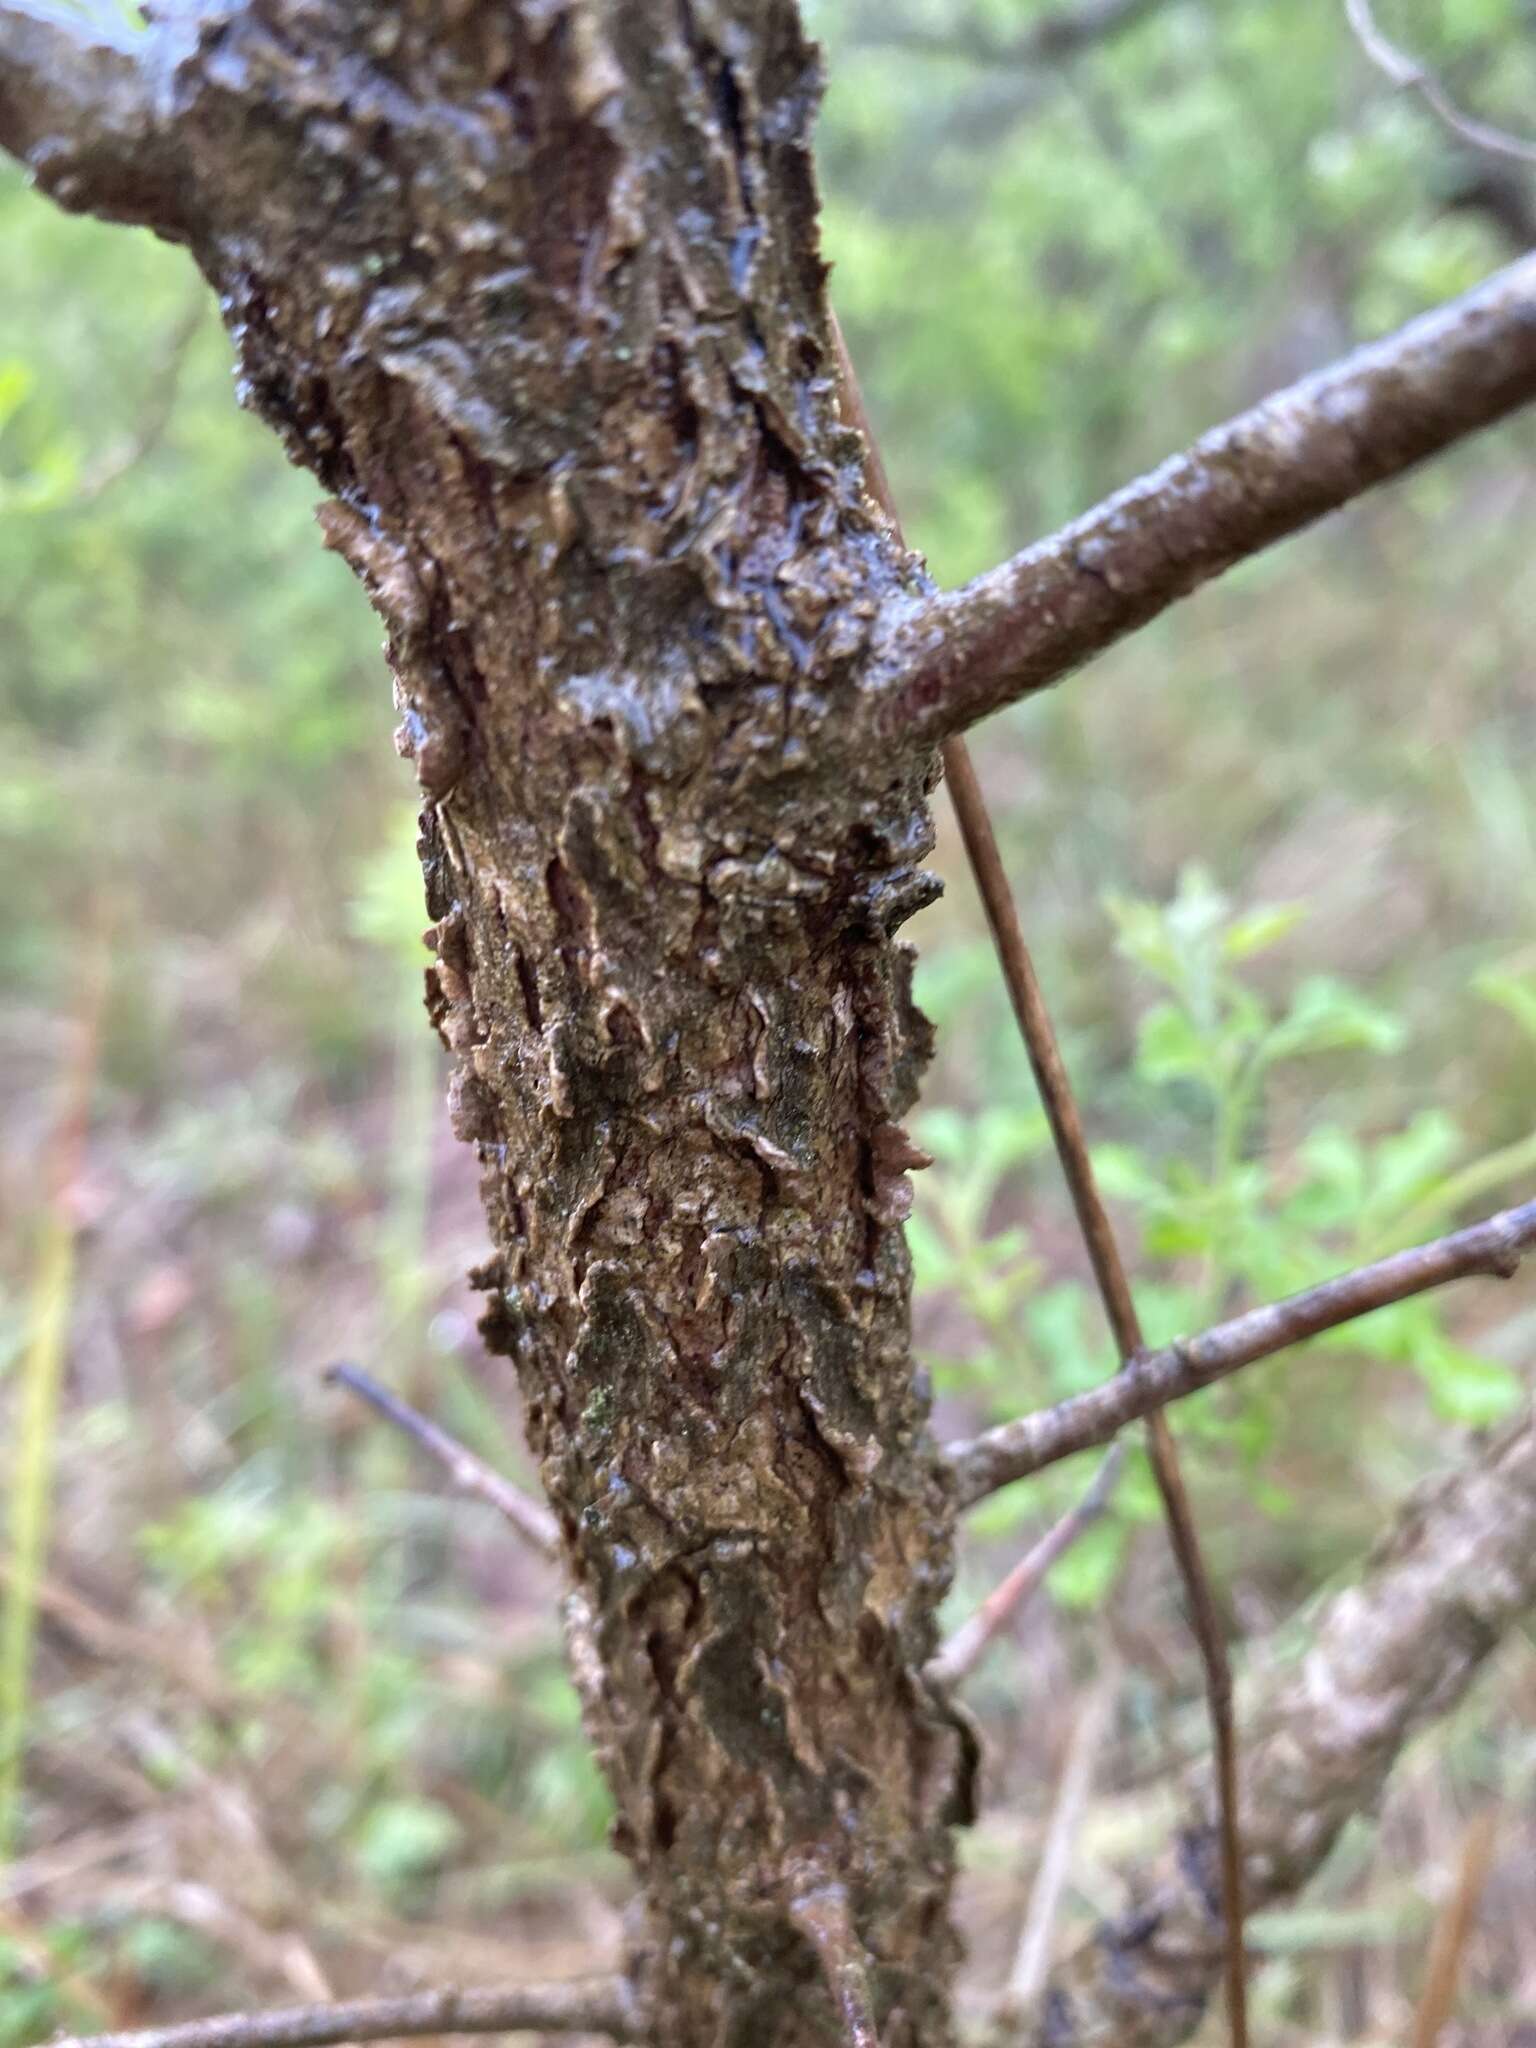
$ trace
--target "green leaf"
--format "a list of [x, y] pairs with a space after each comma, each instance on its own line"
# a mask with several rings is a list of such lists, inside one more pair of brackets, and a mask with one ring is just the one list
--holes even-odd
[[1521, 1400], [1522, 1388], [1519, 1376], [1506, 1366], [1465, 1349], [1443, 1338], [1416, 1353], [1411, 1362], [1425, 1385], [1435, 1411], [1448, 1420], [1469, 1427], [1484, 1427], [1500, 1420], [1510, 1413]]
[[1367, 1176], [1366, 1155], [1357, 1137], [1336, 1125], [1325, 1125], [1308, 1134], [1297, 1151], [1306, 1178], [1284, 1204], [1282, 1213], [1287, 1220], [1314, 1230], [1331, 1230], [1357, 1227], [1366, 1205]]
[[373, 1881], [386, 1886], [423, 1874], [441, 1863], [462, 1837], [460, 1823], [447, 1808], [433, 1801], [403, 1798], [382, 1801], [370, 1808], [357, 1832], [354, 1847], [359, 1864]]
[[1138, 1034], [1135, 1066], [1142, 1077], [1156, 1085], [1191, 1078], [1208, 1082], [1212, 1062], [1210, 1052], [1184, 1011], [1174, 1004], [1164, 1002], [1145, 1015]]
[[1502, 970], [1487, 969], [1475, 977], [1474, 986], [1479, 995], [1502, 1008], [1510, 1015], [1527, 1035], [1536, 1041], [1536, 976], [1518, 976]]
[[1292, 903], [1261, 906], [1236, 918], [1223, 935], [1221, 949], [1225, 959], [1234, 963], [1248, 959], [1273, 947], [1303, 920], [1307, 914], [1305, 905]]
[[1097, 1607], [1109, 1593], [1119, 1573], [1127, 1542], [1127, 1529], [1117, 1518], [1105, 1518], [1088, 1526], [1047, 1575], [1046, 1583], [1052, 1598], [1063, 1608], [1082, 1610]]
[[1335, 1050], [1361, 1049], [1384, 1053], [1398, 1050], [1407, 1035], [1401, 1021], [1334, 977], [1321, 975], [1303, 981], [1286, 1017], [1270, 1032], [1262, 1048], [1262, 1057], [1269, 1062]]
[[1171, 938], [1162, 908], [1154, 903], [1107, 892], [1102, 900], [1116, 927], [1116, 946], [1121, 954], [1169, 986], [1177, 988], [1182, 980], [1181, 962]]
[[1100, 1383], [1113, 1365], [1109, 1345], [1098, 1327], [1091, 1324], [1087, 1314], [1088, 1300], [1085, 1288], [1078, 1282], [1066, 1282], [1046, 1289], [1029, 1304], [1026, 1320], [1032, 1346], [1044, 1363], [1052, 1395], [1058, 1399]]
[[1144, 1203], [1159, 1199], [1164, 1192], [1163, 1184], [1140, 1153], [1127, 1145], [1105, 1144], [1093, 1148], [1092, 1162], [1096, 1180], [1103, 1194], [1113, 1200]]
[[0, 431], [2, 431], [34, 389], [36, 378], [31, 366], [19, 360], [0, 361]]
[[1370, 1205], [1378, 1226], [1426, 1197], [1464, 1147], [1463, 1135], [1449, 1113], [1437, 1108], [1421, 1112], [1405, 1130], [1382, 1139], [1372, 1153]]

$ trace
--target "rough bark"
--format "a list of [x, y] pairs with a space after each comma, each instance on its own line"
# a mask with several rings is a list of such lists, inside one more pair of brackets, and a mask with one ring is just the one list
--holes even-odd
[[573, 1579], [592, 1607], [601, 1673], [588, 1712], [646, 1902], [640, 1988], [670, 2044], [778, 2048], [841, 2039], [839, 2014], [798, 1914], [803, 1896], [844, 1888], [888, 2044], [948, 2042], [950, 1823], [964, 1801], [962, 1739], [922, 1677], [950, 1567], [952, 1508], [907, 1347], [907, 1110], [927, 1043], [896, 928], [932, 895], [924, 757], [855, 758], [848, 734], [872, 618], [913, 571], [864, 510], [854, 440], [838, 422], [808, 146], [818, 70], [789, 3], [356, 7], [275, 0], [206, 17], [174, 77], [175, 219], [223, 301], [248, 399], [333, 496], [322, 522], [387, 621], [402, 727], [422, 784], [433, 1020], [456, 1056], [455, 1127], [479, 1147], [495, 1254], [479, 1274], [489, 1343], [511, 1359]]
[[[862, 496], [859, 444], [839, 420], [807, 138], [819, 81], [790, 0], [215, 0], [138, 41], [88, 43], [43, 7], [0, 0], [0, 136], [57, 199], [185, 240], [222, 299], [247, 398], [330, 494], [322, 522], [385, 618], [406, 751], [422, 782], [432, 1018], [455, 1055], [454, 1122], [480, 1152], [494, 1253], [481, 1272], [489, 1343], [513, 1361], [572, 1586], [577, 1685], [640, 1885], [633, 1988], [615, 2023], [669, 2048], [807, 2048], [876, 2035], [885, 2048], [952, 2048], [951, 1826], [969, 1811], [972, 1741], [927, 1677], [958, 1502], [908, 1350], [907, 1171], [922, 1163], [900, 1128], [928, 1047], [898, 929], [930, 897], [927, 737], [1037, 683], [1282, 529], [1273, 498], [1221, 487], [1221, 449], [1205, 446], [1204, 496], [1169, 474], [954, 600], [938, 600]], [[1408, 338], [1424, 384], [1402, 387], [1397, 430], [1374, 456], [1314, 411], [1265, 416], [1297, 437], [1259, 450], [1280, 497], [1310, 516], [1536, 390], [1530, 273], [1507, 272], [1503, 294]], [[1282, 1829], [1314, 1792], [1333, 1814], [1374, 1785], [1374, 1749], [1325, 1784], [1275, 1775]], [[1041, 624], [1031, 560], [1092, 600]], [[1409, 417], [1447, 349], [1449, 383], [1424, 430]], [[1271, 1842], [1270, 1783], [1253, 1778], [1252, 1841]], [[1261, 1894], [1304, 1873], [1306, 1856], [1274, 1857]]]

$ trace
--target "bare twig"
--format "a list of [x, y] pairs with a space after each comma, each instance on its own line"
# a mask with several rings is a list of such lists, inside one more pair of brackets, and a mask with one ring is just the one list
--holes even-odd
[[60, 1113], [44, 1170], [46, 1196], [38, 1236], [30, 1327], [21, 1362], [11, 1457], [11, 1490], [6, 1526], [10, 1564], [0, 1608], [0, 1866], [8, 1860], [18, 1822], [39, 1587], [44, 1577], [53, 1515], [57, 1420], [74, 1296], [77, 1236], [73, 1196], [85, 1162], [110, 972], [110, 936], [106, 917], [100, 914], [80, 985], [77, 1029], [65, 1069]]
[[1010, 1976], [998, 2010], [1001, 2020], [1016, 2023], [1036, 2005], [1048, 1975], [1051, 1939], [1070, 1868], [1073, 1847], [1092, 1786], [1101, 1747], [1111, 1724], [1122, 1677], [1118, 1663], [1111, 1655], [1089, 1691], [1073, 1728]]
[[[963, 739], [952, 733], [941, 750], [947, 784], [1018, 1025], [1037, 1084], [1109, 1325], [1123, 1362], [1142, 1349], [1141, 1325], [1107, 1211], [1098, 1192], [1083, 1124], [1015, 906], [981, 787]], [[1220, 1619], [1170, 1429], [1160, 1412], [1148, 1418], [1149, 1453], [1202, 1664], [1220, 1791], [1224, 1919], [1228, 1949], [1227, 1994], [1232, 2048], [1246, 2048], [1247, 2031], [1241, 1847], [1237, 1835], [1237, 1747], [1231, 1707], [1231, 1677]], [[849, 410], [871, 450], [875, 442], [850, 357], [834, 320], [834, 333]], [[899, 537], [901, 528], [882, 463], [871, 467], [870, 484]]]
[[[962, 740], [952, 739], [944, 747], [946, 774], [983, 902], [1114, 1340], [1125, 1363], [1143, 1349], [1141, 1325], [1109, 1218], [1097, 1187], [1084, 1129], [1018, 917], [969, 753]], [[1148, 1412], [1148, 1451], [1202, 1664], [1220, 1795], [1224, 1918], [1228, 1943], [1228, 2013], [1233, 2048], [1245, 2048], [1247, 2033], [1241, 1849], [1237, 1834], [1237, 1747], [1231, 1707], [1232, 1685], [1221, 1620], [1205, 1565], [1173, 1437], [1161, 1413]]]
[[61, 2040], [56, 2048], [107, 2048], [328, 2048], [328, 2044], [440, 2035], [546, 2031], [603, 2033], [619, 2041], [637, 2040], [636, 2019], [625, 1983], [616, 1977], [583, 1979], [459, 1990], [439, 1989], [390, 1998], [362, 1999], [227, 2014], [168, 2026]]
[[840, 2017], [848, 2048], [881, 2048], [870, 1990], [868, 1956], [854, 1924], [843, 1885], [823, 1882], [797, 1894], [790, 1902], [789, 1917], [814, 1949]]
[[991, 68], [1005, 67], [1026, 70], [1063, 64], [1084, 50], [1110, 41], [1165, 4], [1165, 0], [1081, 0], [1081, 4], [1045, 13], [1013, 37], [996, 34], [979, 20], [962, 21], [939, 31], [893, 23], [878, 30], [873, 41], [928, 55], [957, 58]]
[[1479, 150], [1536, 166], [1536, 144], [1466, 114], [1458, 107], [1433, 71], [1389, 40], [1377, 24], [1369, 0], [1344, 0], [1344, 10], [1353, 34], [1367, 58], [1397, 89], [1416, 92], [1438, 119], [1466, 143]]
[[1053, 1566], [1102, 1515], [1112, 1499], [1124, 1462], [1124, 1446], [1118, 1443], [1110, 1449], [1085, 1493], [1025, 1554], [974, 1613], [957, 1628], [926, 1668], [928, 1678], [937, 1684], [953, 1686], [969, 1676], [1002, 1628], [1030, 1599]]
[[173, 416], [182, 374], [191, 344], [206, 315], [208, 304], [207, 290], [199, 278], [188, 301], [166, 336], [133, 431], [114, 447], [105, 451], [82, 477], [74, 506], [93, 503], [149, 455], [161, 440]]
[[329, 1383], [346, 1387], [438, 1461], [458, 1490], [489, 1503], [531, 1546], [548, 1558], [558, 1551], [558, 1526], [551, 1512], [525, 1494], [440, 1427], [385, 1388], [361, 1367], [343, 1362], [328, 1367], [324, 1376]]
[[1536, 1241], [1536, 1201], [1530, 1201], [1477, 1224], [1352, 1270], [1279, 1302], [1248, 1311], [1195, 1336], [1133, 1358], [1114, 1379], [1053, 1406], [950, 1446], [947, 1452], [962, 1504], [972, 1504], [999, 1488], [1075, 1453], [1109, 1442], [1123, 1428], [1241, 1368], [1372, 1311], [1462, 1278], [1481, 1275], [1509, 1278]]
[[[1246, 1880], [1252, 1909], [1268, 1909], [1295, 1895], [1317, 1872], [1351, 1818], [1372, 1811], [1403, 1746], [1422, 1728], [1454, 1710], [1491, 1654], [1536, 1603], [1536, 1410], [1529, 1409], [1475, 1450], [1461, 1467], [1413, 1495], [1358, 1580], [1326, 1606], [1304, 1657], [1278, 1665], [1246, 1704], [1248, 1734], [1242, 1817]], [[1129, 1909], [1099, 1926], [1051, 1975], [1045, 1998], [1058, 2048], [1113, 2042], [1115, 2048], [1176, 2048], [1195, 2034], [1222, 1965], [1210, 1870], [1212, 1794], [1203, 1772], [1188, 1789], [1187, 1822], [1153, 1866], [1131, 1874]], [[1024, 2026], [1001, 2037], [995, 2048], [1037, 2048], [1039, 2034]]]
[[1470, 293], [1239, 415], [1059, 532], [959, 590], [914, 602], [891, 617], [887, 672], [869, 712], [884, 736], [930, 746], [1016, 699], [1050, 685], [1212, 577], [1536, 397], [1536, 255], [1510, 265]]
[[166, 117], [171, 70], [195, 29], [191, 19], [134, 32], [121, 11], [106, 6], [87, 11], [40, 0], [6, 0], [0, 7], [0, 147], [27, 164], [44, 190], [66, 210], [88, 210], [106, 218], [153, 226], [172, 236], [184, 230], [184, 169], [176, 160]]
[[1469, 1935], [1490, 1870], [1497, 1827], [1495, 1812], [1487, 1810], [1470, 1825], [1463, 1844], [1455, 1889], [1435, 1925], [1423, 1991], [1415, 2015], [1410, 2048], [1435, 2048], [1453, 2010]]

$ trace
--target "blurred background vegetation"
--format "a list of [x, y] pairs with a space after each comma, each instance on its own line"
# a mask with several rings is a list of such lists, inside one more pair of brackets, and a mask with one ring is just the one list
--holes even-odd
[[[186, 257], [143, 236], [63, 218], [0, 175], [0, 991], [0, 1383], [13, 1532], [0, 1599], [0, 2046], [209, 2005], [564, 1969], [615, 1940], [625, 1887], [561, 1665], [550, 1575], [318, 1378], [330, 1358], [356, 1357], [503, 1467], [528, 1476], [504, 1374], [480, 1358], [463, 1271], [483, 1250], [472, 1157], [448, 1134], [440, 1057], [424, 1023], [410, 785], [396, 759], [377, 621], [312, 524], [314, 488], [232, 402], [230, 350]], [[1007, 857], [1159, 1336], [1529, 1194], [1536, 1168], [1535, 420], [1505, 427], [1226, 580], [1064, 689], [993, 721], [977, 750]], [[912, 535], [946, 582], [987, 566], [1247, 402], [1466, 286], [1536, 239], [1536, 173], [1461, 142], [1366, 61], [1333, 0], [1100, 0], [1080, 48], [1034, 0], [814, 0], [830, 73], [820, 144], [833, 289]], [[1181, 1409], [1180, 1430], [1242, 1663], [1271, 1663], [1410, 1485], [1520, 1398], [1536, 1357], [1536, 1309], [1517, 1283], [1406, 1306]], [[941, 799], [942, 902], [913, 928], [942, 1045], [917, 1131], [937, 1160], [917, 1190], [918, 1337], [948, 1425], [965, 1426], [1082, 1386], [1110, 1363], [1037, 1108]], [[1410, 1760], [1378, 1824], [1352, 1830], [1309, 1906], [1264, 1922], [1257, 2010], [1271, 2042], [1401, 2041], [1431, 1920], [1478, 1813], [1499, 1829], [1455, 2042], [1536, 2042], [1536, 1644], [1511, 1642], [1471, 1704]], [[987, 1819], [964, 1846], [977, 1987], [1001, 1966], [1085, 1679], [1112, 1654], [1124, 1673], [1061, 1931], [1116, 1903], [1111, 1870], [1167, 1825], [1166, 1767], [1203, 1743], [1195, 1661], [1135, 1462], [1115, 1505], [971, 1682], [992, 1746]], [[1528, 0], [1382, 0], [1379, 19], [1484, 120], [1536, 133], [1536, 14]], [[1086, 1479], [1073, 1464], [977, 1515], [952, 1605], [958, 1619]]]

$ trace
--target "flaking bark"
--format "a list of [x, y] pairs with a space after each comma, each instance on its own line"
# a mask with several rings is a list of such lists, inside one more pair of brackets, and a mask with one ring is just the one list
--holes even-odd
[[907, 1348], [906, 1171], [921, 1161], [900, 1130], [928, 1044], [896, 928], [932, 895], [924, 756], [855, 757], [847, 740], [872, 619], [915, 573], [863, 507], [855, 442], [838, 421], [807, 140], [819, 75], [788, 3], [360, 7], [273, 0], [207, 19], [175, 78], [175, 150], [188, 178], [174, 221], [222, 297], [248, 398], [332, 495], [323, 523], [386, 619], [405, 750], [422, 780], [432, 1019], [455, 1055], [454, 1124], [479, 1149], [495, 1254], [479, 1273], [489, 1343], [515, 1362], [534, 1450], [597, 1645], [587, 1713], [645, 1897], [640, 1989], [669, 2048], [805, 2048], [842, 2037], [838, 2010], [797, 1914], [800, 1897], [837, 1885], [871, 1961], [871, 1994], [887, 2048], [948, 2043], [950, 1824], [964, 1801], [961, 1738], [922, 1678], [950, 1568], [952, 1506]]
[[[931, 897], [928, 740], [1055, 676], [1214, 571], [1536, 392], [1530, 267], [1253, 415], [966, 592], [939, 600], [861, 495], [858, 440], [839, 421], [807, 143], [819, 82], [791, 0], [510, 0], [497, 10], [434, 0], [204, 0], [142, 38], [94, 44], [46, 9], [0, 0], [0, 136], [58, 200], [185, 240], [216, 289], [239, 352], [243, 393], [330, 494], [322, 522], [385, 618], [406, 751], [422, 782], [432, 1018], [455, 1055], [454, 1122], [480, 1152], [494, 1253], [481, 1272], [489, 1342], [513, 1360], [568, 1570], [573, 1672], [641, 1885], [633, 1990], [614, 1988], [613, 2025], [670, 2048], [816, 2048], [875, 2031], [883, 2048], [952, 2048], [951, 1826], [969, 1812], [972, 1741], [925, 1674], [949, 1572], [957, 1471], [935, 1451], [908, 1345], [907, 1172], [922, 1162], [901, 1129], [928, 1046], [898, 928]], [[1536, 1587], [1528, 1426], [1407, 1534], [1319, 1654], [1329, 1689], [1288, 1693], [1248, 1781], [1249, 1877], [1261, 1900], [1301, 1883], [1420, 1719], [1452, 1698]], [[1192, 2027], [1215, 1965], [1206, 1814], [1143, 1901], [1058, 1983], [1043, 2038], [1162, 2048]], [[1377, 396], [1391, 431], [1368, 449], [1330, 432], [1327, 405]]]

